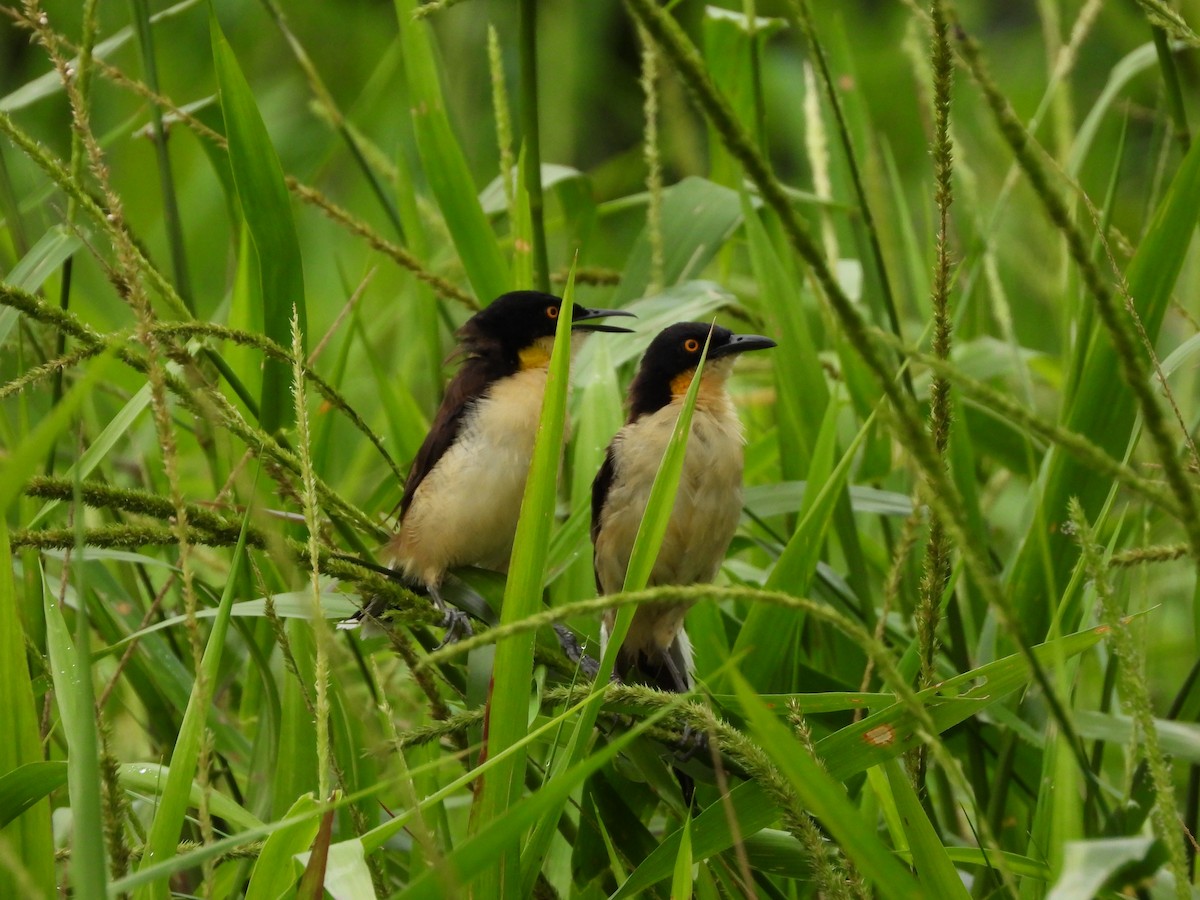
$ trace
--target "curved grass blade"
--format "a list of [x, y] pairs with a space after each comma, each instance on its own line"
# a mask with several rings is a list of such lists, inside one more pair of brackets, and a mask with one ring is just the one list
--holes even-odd
[[[78, 459], [61, 477], [68, 478], [86, 479], [120, 439], [126, 434], [140, 415], [149, 405], [151, 397], [151, 387], [146, 383], [109, 422]], [[62, 502], [58, 500], [48, 500], [33, 518], [27, 527], [32, 528]]]
[[488, 224], [475, 189], [472, 175], [461, 147], [452, 130], [445, 108], [431, 40], [425, 24], [414, 21], [415, 0], [396, 0], [395, 7], [401, 31], [402, 53], [411, 98], [412, 118], [417, 147], [425, 174], [470, 283], [478, 298], [485, 304], [512, 287], [511, 276], [495, 235]]
[[[800, 521], [767, 579], [766, 589], [782, 590], [797, 596], [806, 596], [810, 589], [826, 534], [835, 515], [839, 501], [844, 495], [852, 464], [857, 457], [859, 448], [873, 425], [874, 413], [868, 417], [849, 446], [835, 465], [839, 404], [830, 403], [814, 448], [807, 482], [821, 487], [819, 491], [806, 493], [800, 513]], [[751, 608], [738, 634], [731, 654], [743, 654], [742, 675], [761, 691], [775, 690], [796, 683], [792, 675], [794, 664], [789, 651], [798, 643], [805, 617], [795, 611], [762, 604]]]
[[[289, 198], [281, 166], [249, 86], [214, 14], [210, 20], [212, 51], [229, 150], [230, 164], [245, 223], [252, 239], [259, 266], [264, 334], [283, 347], [290, 347], [293, 306], [299, 319], [302, 340], [307, 331], [304, 290], [303, 264]], [[291, 372], [287, 362], [268, 360], [264, 364], [259, 423], [270, 434], [291, 424], [295, 414], [291, 396]]]
[[[196, 768], [228, 629], [235, 588], [239, 581], [238, 573], [245, 554], [245, 543], [250, 517], [250, 508], [245, 514], [224, 590], [189, 701], [180, 726], [165, 786], [145, 843], [145, 851], [138, 870], [147, 869], [175, 854]], [[139, 900], [168, 900], [170, 891], [167, 880], [158, 880], [142, 886], [134, 896]]]
[[[545, 782], [539, 790], [526, 796], [510, 808], [504, 818], [491, 822], [447, 857], [446, 864], [454, 867], [461, 884], [493, 868], [504, 848], [530, 825], [547, 821], [556, 822], [571, 793], [588, 777], [609, 762], [685, 699], [686, 695], [679, 695], [673, 702], [663, 707], [585, 759]], [[434, 871], [427, 871], [399, 896], [408, 900], [423, 898], [434, 900], [441, 897], [441, 884]], [[527, 893], [511, 894], [485, 894], [486, 884], [476, 885], [472, 896], [533, 896]], [[604, 690], [591, 694], [591, 702], [604, 697]]]
[[[1200, 213], [1195, 197], [1200, 196], [1200, 142], [1195, 143], [1180, 165], [1124, 275], [1148, 341], [1156, 341], [1176, 282], [1188, 252]], [[1068, 429], [1089, 437], [1116, 459], [1122, 458], [1135, 421], [1135, 404], [1130, 388], [1111, 374], [1120, 370], [1114, 348], [1106, 335], [1096, 331], [1078, 340], [1076, 352], [1082, 358], [1076, 390], [1061, 420]], [[1033, 640], [1045, 634], [1049, 607], [1046, 602], [1047, 576], [1059, 591], [1066, 584], [1078, 554], [1072, 538], [1055, 526], [1050, 534], [1029, 536], [1023, 543], [1007, 579], [1015, 611]], [[1078, 498], [1087, 517], [1094, 518], [1112, 487], [1108, 480], [1056, 446], [1052, 447], [1044, 464], [1037, 502], [1042, 512], [1041, 519], [1055, 525], [1063, 519], [1069, 498]], [[1043, 551], [1052, 570], [1044, 572]]]
[[[43, 766], [43, 754], [30, 673], [26, 660], [25, 631], [19, 611], [4, 505], [0, 505], [0, 709], [5, 709], [8, 735], [0, 744], [0, 784], [4, 785], [4, 819], [0, 829], [0, 839], [22, 861], [30, 881], [45, 896], [55, 896], [55, 862], [49, 802], [35, 796], [26, 806], [19, 798], [9, 794], [7, 788], [18, 772], [31, 772], [29, 766]], [[5, 869], [0, 868], [0, 896], [18, 896], [21, 883]], [[21, 792], [27, 787], [22, 779], [14, 786]]]
[[52, 792], [67, 783], [67, 763], [56, 760], [25, 763], [0, 777], [0, 829], [6, 828], [10, 823]]
[[867, 880], [884, 897], [914, 900], [927, 896], [906, 868], [899, 863], [850, 801], [843, 786], [820, 767], [788, 731], [757, 698], [748, 682], [735, 673], [733, 679], [736, 691], [748, 715], [751, 733], [786, 779], [798, 800], [829, 832]]
[[[539, 612], [554, 514], [565, 427], [571, 344], [573, 271], [568, 277], [555, 338], [536, 441], [513, 548], [501, 614], [501, 626], [519, 621]], [[495, 755], [516, 744], [528, 731], [529, 688], [532, 675], [534, 634], [530, 632], [502, 640], [496, 646], [493, 689], [488, 720], [488, 755]], [[481, 828], [501, 818], [516, 800], [523, 785], [524, 755], [521, 751], [505, 761], [485, 781], [477, 808]], [[507, 893], [515, 891], [519, 876], [518, 833], [514, 830], [509, 833], [510, 840], [482, 888]]]
[[[94, 708], [95, 697], [87, 645], [73, 641], [55, 594], [45, 588], [43, 592], [47, 648], [56, 699], [67, 744], [68, 795], [75, 829], [69, 873], [74, 895], [83, 898], [105, 898], [108, 880], [108, 872], [101, 807], [101, 780]], [[85, 618], [80, 628], [87, 628]]]
[[926, 814], [906, 773], [898, 760], [892, 759], [883, 766], [903, 822], [918, 878], [930, 895], [949, 900], [956, 897], [965, 900], [970, 896], [947, 853], [946, 849]]
[[[242, 829], [260, 828], [264, 823], [238, 803], [208, 786], [204, 787], [193, 781], [190, 788], [188, 801], [190, 808], [198, 809], [203, 799], [212, 815]], [[155, 763], [126, 763], [119, 766], [118, 777], [121, 784], [126, 790], [139, 793], [149, 797], [156, 797], [162, 792], [169, 778], [169, 767]]]
[[[625, 592], [643, 589], [648, 581], [668, 526], [682, 472], [691, 422], [709, 346], [710, 332], [676, 422], [675, 427], [654, 481], [632, 550], [623, 588]], [[556, 826], [560, 809], [540, 822], [522, 852], [522, 888], [525, 895], [529, 895]], [[559, 758], [562, 769], [575, 765], [582, 759], [603, 700], [603, 692], [598, 692], [582, 712], [573, 732], [568, 751]], [[618, 613], [612, 632], [609, 636], [593, 683], [602, 685], [608, 683], [614, 669], [617, 653], [628, 631], [636, 610], [634, 606], [624, 606]]]

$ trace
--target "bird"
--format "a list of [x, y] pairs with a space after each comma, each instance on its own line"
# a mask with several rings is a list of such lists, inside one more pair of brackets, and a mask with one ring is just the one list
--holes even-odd
[[[534, 447], [562, 298], [546, 293], [526, 290], [505, 293], [465, 322], [456, 333], [463, 363], [448, 385], [431, 426], [405, 479], [397, 529], [382, 551], [382, 560], [405, 581], [425, 589], [436, 607], [444, 613], [445, 643], [471, 632], [469, 618], [443, 601], [440, 590], [447, 569], [470, 565], [502, 572], [507, 570]], [[591, 321], [602, 317], [634, 315], [624, 310], [587, 308], [572, 304], [572, 330], [629, 334], [631, 329]], [[358, 618], [372, 620], [386, 611], [387, 601], [379, 597], [366, 605]]]
[[[651, 341], [628, 392], [628, 419], [609, 444], [603, 464], [593, 482], [591, 531], [596, 586], [601, 596], [622, 590], [634, 542], [657, 473], [706, 342], [710, 341], [690, 428], [680, 482], [665, 535], [647, 586], [705, 584], [715, 579], [738, 524], [742, 503], [744, 433], [726, 384], [738, 354], [775, 347], [777, 343], [762, 335], [736, 333], [714, 324], [684, 322], [668, 326]], [[683, 623], [690, 604], [650, 605], [638, 609], [616, 658], [614, 674], [623, 681], [636, 673], [644, 683], [666, 691], [687, 692], [692, 686], [691, 647]], [[615, 624], [616, 610], [604, 611], [600, 642], [605, 646]]]

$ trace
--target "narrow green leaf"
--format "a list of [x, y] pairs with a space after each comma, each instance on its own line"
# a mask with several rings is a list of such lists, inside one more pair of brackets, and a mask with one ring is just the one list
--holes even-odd
[[[541, 597], [556, 500], [558, 476], [565, 432], [566, 402], [569, 379], [573, 301], [573, 270], [565, 287], [550, 364], [539, 426], [513, 548], [501, 614], [501, 625], [518, 622], [536, 613], [541, 607]], [[532, 632], [501, 639], [496, 648], [488, 733], [488, 754], [495, 755], [518, 743], [528, 732], [529, 689], [532, 675], [534, 636]], [[524, 754], [516, 753], [484, 781], [478, 814], [481, 827], [501, 818], [518, 797], [523, 784]], [[487, 884], [506, 891], [515, 891], [520, 879], [518, 832], [510, 831], [508, 844], [500, 856]]]
[[891, 759], [883, 766], [897, 804], [913, 857], [918, 878], [928, 895], [949, 900], [953, 898], [969, 898], [969, 893], [948, 855], [942, 841], [929, 820], [903, 767], [897, 759]]
[[[746, 130], [762, 138], [756, 100], [761, 99], [759, 80], [761, 73], [756, 71], [762, 46], [774, 34], [784, 27], [783, 19], [754, 16], [715, 6], [706, 6], [703, 18], [703, 50], [707, 68], [714, 82], [728, 100], [736, 116]], [[722, 143], [709, 122], [710, 167], [714, 181], [731, 188], [739, 188], [742, 177], [742, 169]]]
[[72, 639], [55, 594], [47, 590], [43, 592], [47, 647], [55, 693], [67, 743], [68, 791], [77, 840], [73, 842], [70, 870], [70, 879], [76, 896], [103, 898], [106, 893], [108, 873], [101, 806], [101, 791], [93, 689], [86, 647], [81, 648], [82, 660]]
[[[646, 586], [666, 532], [682, 472], [692, 417], [708, 350], [708, 338], [677, 419], [672, 435], [659, 466], [633, 546], [623, 587], [625, 591], [639, 590]], [[522, 893], [529, 894], [555, 828], [558, 813], [541, 821], [522, 852]], [[599, 693], [585, 708], [576, 724], [566, 753], [560, 756], [560, 771], [579, 762], [583, 757], [604, 697]], [[600, 661], [595, 684], [608, 683], [614, 669], [617, 653], [629, 629], [636, 609], [632, 605], [620, 608]]]
[[672, 881], [671, 894], [672, 900], [690, 900], [693, 886], [692, 873], [693, 863], [691, 841], [691, 818], [690, 811], [683, 823], [680, 833], [681, 838]]
[[53, 791], [67, 783], [67, 765], [60, 761], [43, 761], [27, 763], [0, 776], [0, 829], [6, 828], [11, 822]]
[[[38, 291], [48, 278], [60, 270], [63, 262], [83, 246], [82, 236], [60, 224], [49, 229], [3, 279], [7, 284], [32, 293]], [[0, 344], [6, 335], [0, 330]]]
[[[0, 809], [3, 813], [0, 837], [22, 862], [33, 885], [44, 897], [56, 894], [54, 847], [51, 829], [49, 801], [30, 794], [37, 789], [16, 773], [24, 772], [32, 775], [46, 770], [28, 768], [44, 766], [41, 739], [29, 670], [26, 660], [25, 630], [20, 617], [4, 506], [0, 506], [0, 708], [6, 711], [7, 737], [0, 745]], [[5, 867], [0, 867], [0, 896], [19, 896], [22, 883]]]
[[[811, 859], [808, 851], [790, 833], [776, 829], [767, 828], [744, 839], [744, 851], [753, 870], [806, 881], [812, 880]], [[1002, 859], [1004, 866], [1016, 875], [1047, 882], [1050, 874], [1044, 863], [1026, 856], [1013, 853], [969, 847], [943, 847], [946, 856], [954, 863], [979, 868], [995, 867], [997, 859]], [[897, 849], [896, 856], [905, 861], [912, 860], [912, 852]]]
[[[514, 838], [536, 822], [555, 821], [573, 791], [589, 776], [607, 764], [664, 716], [682, 702], [685, 694], [676, 699], [590, 755], [585, 759], [544, 783], [538, 791], [527, 795], [509, 809], [503, 818], [493, 821], [455, 849], [445, 860], [452, 867], [461, 885], [496, 867], [498, 860]], [[442, 887], [435, 872], [427, 871], [399, 895], [406, 900], [439, 900]], [[476, 886], [473, 896], [484, 896], [485, 884]], [[592, 699], [604, 697], [602, 690], [592, 694]], [[531, 896], [527, 892], [497, 896]]]
[[[718, 853], [733, 847], [736, 841], [743, 840], [778, 820], [778, 810], [774, 800], [757, 780], [736, 784], [719, 802], [706, 807], [690, 823], [692, 856], [694, 861], [703, 861]], [[646, 858], [612, 896], [612, 900], [636, 896], [663, 880], [672, 876], [674, 863], [683, 839], [680, 828], [664, 837], [656, 849]]]
[[[214, 14], [210, 20], [212, 51], [229, 149], [230, 163], [245, 223], [253, 242], [259, 266], [264, 334], [283, 347], [291, 346], [291, 313], [295, 306], [303, 336], [307, 330], [303, 263], [283, 171], [249, 86]], [[295, 415], [290, 393], [291, 375], [288, 363], [269, 359], [264, 364], [259, 424], [269, 433], [288, 426]]]
[[1130, 52], [1110, 69], [1106, 83], [1075, 134], [1065, 169], [1070, 176], [1076, 177], [1092, 146], [1096, 134], [1103, 119], [1122, 90], [1138, 75], [1157, 65], [1157, 54], [1153, 42], [1148, 42]]
[[415, 0], [395, 0], [403, 47], [403, 59], [411, 97], [411, 113], [416, 142], [425, 175], [475, 294], [484, 304], [515, 286], [499, 244], [483, 212], [464, 153], [452, 130], [446, 113], [431, 39], [426, 23], [414, 21]]
[[[1009, 588], [1017, 615], [1033, 639], [1043, 635], [1048, 624], [1047, 577], [1058, 590], [1066, 584], [1078, 553], [1072, 539], [1059, 524], [1065, 520], [1068, 499], [1078, 498], [1087, 517], [1094, 518], [1112, 487], [1108, 480], [1055, 445], [1042, 466], [1041, 490], [1036, 494], [1041, 516], [1031, 519], [1048, 523], [1051, 533], [1044, 536], [1051, 572], [1045, 572], [1041, 540], [1026, 539], [1010, 571]], [[1176, 173], [1124, 275], [1144, 333], [1150, 343], [1156, 342], [1175, 284], [1192, 241], [1200, 210], [1195, 198], [1200, 195], [1200, 142], [1194, 142]], [[1135, 403], [1129, 387], [1112, 375], [1120, 369], [1109, 337], [1098, 331], [1077, 341], [1077, 354], [1084, 354], [1077, 389], [1062, 419], [1066, 428], [1087, 436], [1116, 459], [1123, 457], [1135, 420]]]
[[[236, 587], [239, 581], [238, 572], [245, 554], [245, 540], [251, 512], [247, 509], [219, 606], [219, 613], [213, 624], [196, 679], [177, 737], [164, 790], [145, 842], [145, 851], [138, 870], [147, 869], [175, 855], [188, 802], [212, 697], [215, 690]], [[140, 900], [167, 900], [170, 895], [169, 885], [164, 879], [141, 886], [135, 896]]]
[[[147, 383], [135, 394], [109, 422], [95, 439], [89, 445], [77, 461], [61, 477], [68, 478], [76, 477], [81, 481], [87, 478], [121, 438], [126, 435], [136, 420], [149, 405], [151, 397], [151, 386]], [[33, 527], [62, 502], [58, 500], [51, 500], [46, 502], [30, 522], [28, 527]]]
[[41, 419], [36, 425], [6, 457], [0, 454], [0, 515], [4, 514], [45, 459], [47, 454], [60, 434], [69, 427], [84, 399], [91, 397], [96, 385], [109, 378], [116, 365], [114, 347], [93, 360], [82, 375], [45, 418]]
[[[1073, 721], [1079, 735], [1085, 738], [1105, 741], [1120, 746], [1129, 746], [1136, 740], [1140, 739], [1129, 716], [1115, 713], [1105, 713], [1093, 710], [1075, 710], [1072, 715]], [[1192, 722], [1168, 720], [1155, 718], [1154, 723], [1163, 752], [1180, 760], [1200, 765], [1200, 724]]]
[[[764, 518], [800, 512], [805, 507], [806, 481], [787, 481], [768, 484], [754, 485], [744, 488], [743, 507], [759, 518]], [[913, 512], [912, 500], [909, 495], [860, 485], [849, 487], [852, 510], [859, 513], [905, 518]]]
[[[918, 745], [917, 721], [902, 703], [896, 703], [818, 741], [815, 747], [833, 778], [846, 779]], [[1032, 679], [1027, 659], [1021, 654], [1017, 653], [950, 679], [917, 695], [925, 706], [939, 733], [967, 719], [1019, 688], [1027, 686]], [[1080, 654], [1103, 639], [1107, 629], [1097, 627], [1033, 647], [1034, 654], [1043, 665]]]
[[735, 673], [734, 686], [748, 715], [751, 733], [787, 780], [798, 801], [827, 829], [846, 855], [881, 896], [917, 899], [927, 896], [908, 871], [879, 839], [873, 825], [868, 825], [846, 795], [845, 788], [819, 766], [780, 722], [758, 701], [749, 683]]
[[[807, 483], [821, 485], [820, 491], [806, 493], [800, 513], [800, 521], [767, 579], [766, 589], [785, 591], [795, 596], [808, 596], [826, 534], [846, 485], [860, 446], [873, 425], [874, 415], [870, 416], [835, 465], [839, 406], [830, 402], [814, 449]], [[741, 672], [759, 691], [777, 691], [794, 683], [789, 674], [795, 669], [794, 651], [803, 627], [804, 617], [793, 610], [762, 604], [751, 607], [732, 649], [733, 655], [744, 654]]]
[[[188, 803], [190, 808], [199, 809], [203, 798], [213, 816], [223, 819], [230, 824], [243, 829], [261, 828], [263, 822], [229, 797], [214, 789], [212, 785], [202, 786], [194, 780], [190, 788]], [[118, 775], [121, 785], [127, 790], [155, 798], [165, 789], [169, 775], [169, 767], [155, 763], [126, 763], [119, 766]]]

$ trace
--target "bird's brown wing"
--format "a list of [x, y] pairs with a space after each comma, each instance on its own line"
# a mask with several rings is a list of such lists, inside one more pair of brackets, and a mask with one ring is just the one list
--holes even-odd
[[[593, 545], [597, 542], [601, 526], [601, 517], [615, 474], [615, 466], [614, 445], [610, 444], [603, 463], [593, 482], [592, 489], [592, 514], [590, 534]], [[603, 588], [594, 562], [593, 568], [598, 592], [603, 594]]]
[[468, 359], [448, 385], [429, 432], [419, 450], [406, 478], [403, 495], [400, 506], [400, 518], [404, 516], [420, 484], [438, 462], [459, 435], [466, 415], [474, 401], [485, 392], [494, 376], [485, 360], [475, 357]]

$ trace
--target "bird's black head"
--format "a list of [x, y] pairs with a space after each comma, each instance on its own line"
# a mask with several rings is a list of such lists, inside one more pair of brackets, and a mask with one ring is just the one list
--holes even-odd
[[[535, 291], [517, 291], [502, 295], [466, 322], [459, 331], [464, 346], [471, 353], [497, 354], [517, 368], [530, 364], [545, 364], [551, 347], [563, 301], [557, 296]], [[593, 309], [573, 304], [572, 329], [612, 332], [630, 332], [624, 327], [594, 324], [588, 320], [609, 316], [633, 316], [622, 310]]]
[[630, 415], [631, 421], [668, 405], [674, 398], [686, 393], [707, 341], [709, 345], [704, 376], [723, 381], [729, 370], [734, 356], [746, 351], [776, 347], [776, 342], [764, 336], [736, 334], [724, 327], [694, 322], [684, 322], [667, 327], [654, 338], [643, 357], [639, 370], [630, 388]]

